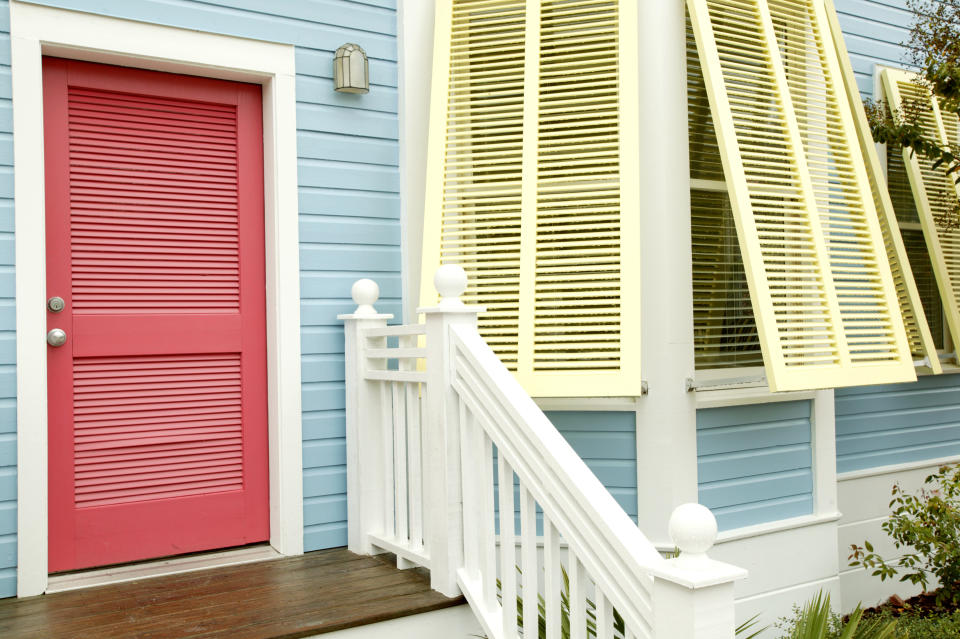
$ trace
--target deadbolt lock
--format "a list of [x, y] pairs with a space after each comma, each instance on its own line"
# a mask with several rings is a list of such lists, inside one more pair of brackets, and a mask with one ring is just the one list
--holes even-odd
[[47, 307], [50, 312], [57, 313], [61, 312], [64, 309], [65, 305], [64, 299], [58, 296], [50, 297], [47, 303]]

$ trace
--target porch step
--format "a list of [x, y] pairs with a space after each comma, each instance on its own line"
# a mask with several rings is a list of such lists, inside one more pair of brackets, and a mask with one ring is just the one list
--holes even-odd
[[6, 639], [88, 637], [102, 639], [144, 637], [155, 639], [179, 638], [292, 639], [320, 634], [464, 604], [464, 598], [447, 598], [430, 589], [428, 577], [415, 570], [398, 571], [389, 556], [367, 557], [356, 555], [344, 549], [331, 549], [289, 558], [218, 568], [21, 599], [0, 599], [0, 636]]

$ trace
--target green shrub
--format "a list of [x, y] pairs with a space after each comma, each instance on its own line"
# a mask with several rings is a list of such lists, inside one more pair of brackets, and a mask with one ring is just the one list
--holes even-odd
[[862, 620], [863, 612], [859, 606], [851, 613], [846, 623], [830, 609], [830, 596], [821, 592], [802, 608], [795, 606], [793, 615], [778, 622], [775, 627], [782, 630], [781, 639], [905, 639], [906, 636], [899, 633], [895, 622], [889, 619], [877, 618]]
[[872, 574], [884, 580], [900, 574], [900, 582], [908, 581], [926, 590], [933, 576], [941, 583], [935, 603], [940, 606], [949, 605], [955, 607], [960, 604], [960, 465], [944, 466], [925, 479], [924, 486], [918, 494], [908, 494], [896, 483], [892, 489], [891, 516], [882, 525], [882, 529], [893, 539], [895, 547], [906, 551], [900, 558], [889, 562], [877, 554], [869, 541], [851, 545], [850, 566], [873, 569]]
[[901, 636], [911, 639], [955, 639], [960, 637], [960, 611], [955, 611], [952, 615], [926, 618], [904, 616], [897, 619], [897, 629]]

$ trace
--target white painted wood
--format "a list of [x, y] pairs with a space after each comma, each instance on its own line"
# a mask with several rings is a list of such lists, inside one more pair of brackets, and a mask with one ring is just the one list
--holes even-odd
[[837, 532], [838, 541], [836, 549], [843, 603], [846, 609], [862, 599], [865, 605], [871, 605], [893, 594], [897, 594], [905, 598], [917, 593], [920, 589], [894, 580], [883, 582], [862, 569], [849, 567], [850, 544], [862, 544], [866, 539], [872, 543], [876, 551], [889, 560], [898, 557], [903, 552], [893, 547], [892, 541], [880, 527], [890, 514], [889, 502], [892, 485], [899, 484], [906, 492], [916, 492], [922, 487], [925, 478], [936, 471], [944, 462], [958, 462], [956, 457], [895, 465], [841, 474], [838, 483], [838, 500], [843, 516], [839, 522]]
[[41, 54], [162, 71], [257, 83], [263, 85], [264, 139], [264, 176], [267, 306], [268, 407], [271, 546], [284, 555], [303, 552], [301, 390], [300, 386], [299, 275], [294, 47], [15, 2], [10, 3], [14, 137], [21, 142], [14, 146], [15, 186], [18, 444], [18, 596], [42, 594], [47, 586], [46, 344], [43, 338], [45, 291]]
[[427, 136], [429, 121], [429, 103], [433, 52], [434, 2], [421, 0], [400, 0], [398, 7], [399, 81], [400, 161], [401, 237], [403, 264], [403, 316], [405, 323], [414, 321], [419, 294], [426, 176]]
[[371, 340], [365, 336], [370, 328], [385, 326], [390, 315], [358, 315], [353, 314], [339, 317], [344, 320], [345, 350], [346, 451], [347, 471], [348, 549], [359, 554], [371, 554], [373, 550], [368, 535], [374, 533], [383, 535], [385, 531], [383, 520], [384, 499], [379, 486], [383, 469], [380, 450], [374, 444], [380, 434], [381, 422], [381, 395], [379, 387], [365, 379], [366, 349]]
[[397, 639], [404, 638], [427, 639], [466, 639], [486, 635], [492, 639], [496, 639], [482, 628], [469, 606], [461, 605], [441, 610], [419, 614], [320, 635], [314, 635], [315, 639]]
[[423, 383], [427, 381], [427, 376], [425, 373], [416, 371], [390, 370], [367, 370], [364, 377], [369, 380], [376, 380], [390, 382]]
[[407, 428], [405, 398], [405, 393], [401, 385], [397, 383], [392, 383], [391, 388], [394, 411], [393, 422], [394, 474], [394, 495], [396, 523], [395, 529], [397, 538], [409, 540], [408, 497], [408, 481], [409, 469], [407, 465]]
[[556, 529], [548, 517], [544, 514], [544, 573], [546, 633], [546, 637], [555, 637], [560, 635], [561, 629], [561, 603], [560, 596], [562, 585], [562, 577], [559, 539]]
[[184, 573], [282, 558], [284, 557], [267, 544], [172, 558], [165, 558], [160, 560], [50, 576], [46, 594], [127, 582], [175, 574]]
[[750, 572], [750, 579], [737, 582], [735, 592], [738, 599], [750, 597], [764, 593], [801, 584], [832, 578], [838, 574], [837, 548], [837, 525], [835, 521], [828, 521], [814, 525], [762, 534], [730, 541], [718, 542], [709, 553], [715, 559], [743, 567]]
[[[542, 508], [544, 521], [543, 588], [549, 638], [559, 638], [561, 581], [560, 536], [567, 544], [572, 636], [587, 639], [587, 598], [596, 596], [603, 607], [604, 635], [611, 635], [613, 608], [624, 618], [628, 636], [646, 639], [673, 637], [668, 626], [655, 635], [654, 595], [656, 582], [676, 586], [674, 598], [703, 608], [693, 626], [708, 629], [689, 637], [705, 639], [733, 629], [732, 583], [746, 574], [744, 570], [707, 558], [703, 549], [695, 550], [698, 525], [681, 527], [684, 553], [677, 561], [665, 561], [477, 333], [476, 310], [463, 306], [458, 297], [465, 288], [465, 274], [458, 267], [444, 266], [436, 275], [441, 299], [437, 307], [417, 310], [426, 316], [426, 394], [422, 437], [424, 500], [430, 507], [426, 529], [432, 587], [448, 594], [464, 593], [486, 634], [494, 639], [518, 638], [518, 594], [523, 600], [523, 628], [537, 627], [540, 563], [536, 525], [536, 507]], [[385, 371], [384, 359], [392, 359], [382, 329], [374, 329], [380, 337], [363, 339], [372, 329], [356, 327], [357, 317], [346, 318], [357, 339], [349, 341], [350, 362], [368, 361], [370, 368], [353, 374], [381, 388], [365, 409], [383, 424], [359, 448], [382, 451], [383, 477], [369, 484], [382, 492], [384, 527], [392, 536], [380, 543], [378, 535], [367, 533], [374, 546], [407, 548], [398, 509], [404, 506], [403, 476], [417, 469], [405, 468], [407, 456], [397, 449], [407, 440], [402, 429], [408, 419], [397, 384], [376, 381], [374, 376]], [[497, 447], [499, 531], [499, 562], [495, 543], [492, 448]], [[697, 505], [700, 524], [705, 516], [716, 531], [715, 521], [707, 510]], [[347, 411], [361, 413], [353, 394]], [[515, 507], [519, 506], [520, 530], [516, 530]], [[514, 495], [514, 478], [519, 482], [518, 505]]]
[[424, 500], [432, 506], [426, 511], [428, 540], [431, 556], [431, 586], [447, 596], [457, 596], [460, 592], [457, 580], [457, 571], [462, 567], [463, 551], [462, 491], [461, 486], [459, 404], [451, 385], [450, 371], [452, 367], [451, 331], [458, 326], [476, 332], [478, 308], [469, 308], [460, 303], [458, 297], [449, 297], [441, 290], [442, 300], [437, 307], [417, 309], [425, 316], [427, 359], [427, 392], [422, 436], [424, 441], [423, 466]]
[[657, 96], [639, 101], [640, 115], [639, 175], [641, 239], [641, 307], [646, 310], [640, 327], [642, 348], [641, 374], [648, 383], [648, 392], [637, 404], [638, 525], [656, 543], [668, 542], [667, 522], [676, 505], [697, 501], [696, 417], [694, 395], [685, 390], [684, 380], [694, 377], [692, 272], [686, 89], [686, 22], [683, 2], [642, 2], [638, 4], [639, 83], [641, 96]]
[[[500, 547], [500, 574], [503, 636], [511, 639], [517, 636], [517, 574], [516, 547], [512, 541], [515, 535], [514, 502], [514, 473], [508, 460], [500, 453], [497, 460], [499, 498], [498, 502]], [[484, 576], [489, 579], [489, 575]]]
[[595, 599], [596, 609], [596, 633], [597, 639], [613, 639], [613, 618], [611, 605], [602, 592], [598, 589]]
[[519, 492], [521, 528], [521, 562], [522, 572], [523, 616], [522, 622], [525, 636], [529, 636], [537, 630], [539, 617], [538, 604], [539, 593], [538, 586], [538, 576], [539, 570], [536, 523], [536, 504], [531, 494], [521, 484]]
[[[395, 511], [396, 500], [395, 496], [394, 451], [395, 413], [392, 400], [391, 385], [384, 383], [378, 385], [380, 390], [380, 399], [381, 419], [377, 425], [376, 436], [369, 440], [374, 448], [379, 444], [382, 448], [381, 458], [383, 466], [381, 478], [382, 482], [383, 530], [388, 537], [397, 538]], [[366, 473], [365, 468], [361, 467], [361, 473]]]
[[582, 565], [575, 555], [571, 554], [568, 567], [570, 622], [570, 639], [586, 639], [586, 609], [587, 577]]
[[813, 490], [814, 502], [814, 515], [831, 515], [837, 512], [838, 503], [837, 490], [835, 412], [834, 389], [817, 391], [812, 404], [811, 422], [812, 436], [812, 469], [814, 484]]
[[483, 585], [483, 600], [486, 607], [492, 610], [497, 606], [496, 582], [489, 577], [496, 574], [496, 551], [495, 510], [493, 491], [493, 446], [491, 440], [480, 427], [475, 426], [476, 437], [479, 441], [482, 467], [478, 476], [480, 496], [478, 513], [481, 519], [479, 526], [481, 532], [479, 552], [479, 567], [482, 575], [486, 575]]

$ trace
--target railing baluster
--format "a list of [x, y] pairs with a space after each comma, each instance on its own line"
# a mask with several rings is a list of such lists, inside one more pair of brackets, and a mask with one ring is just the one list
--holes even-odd
[[[393, 406], [394, 424], [393, 438], [394, 442], [394, 455], [396, 536], [399, 543], [409, 541], [408, 514], [407, 503], [408, 499], [407, 484], [408, 473], [406, 444], [407, 440], [406, 425], [405, 394], [400, 383], [394, 381], [391, 385]], [[402, 568], [412, 566], [398, 558], [398, 566]]]
[[612, 606], [598, 586], [595, 595], [596, 635], [598, 639], [613, 639], [614, 635], [613, 630], [613, 623]]
[[492, 611], [497, 607], [496, 570], [496, 540], [494, 494], [493, 447], [489, 437], [475, 420], [474, 436], [481, 459], [481, 466], [478, 478], [481, 493], [478, 505], [481, 520], [478, 527], [480, 531], [479, 546], [479, 560], [485, 608]]
[[521, 550], [523, 615], [522, 619], [525, 638], [537, 633], [538, 623], [538, 560], [536, 518], [536, 502], [527, 489], [521, 483], [519, 491], [521, 527]]
[[514, 486], [514, 474], [511, 466], [502, 453], [498, 451], [499, 498], [500, 548], [500, 573], [503, 618], [504, 639], [511, 639], [517, 636], [517, 593], [515, 531]]
[[394, 418], [392, 400], [388, 382], [378, 382], [381, 389], [381, 403], [383, 416], [382, 423], [390, 431], [383, 433], [382, 439], [384, 468], [383, 473], [384, 485], [383, 490], [384, 498], [384, 535], [388, 537], [396, 537], [395, 519], [394, 480], [394, 450], [393, 432]]
[[[479, 521], [477, 509], [470, 506], [479, 502], [477, 478], [480, 465], [478, 457], [481, 453], [480, 449], [464, 444], [461, 448], [461, 469], [462, 491], [465, 506], [463, 510], [464, 542], [464, 565], [471, 578], [476, 578], [480, 576], [479, 553]], [[472, 415], [466, 409], [464, 402], [458, 398], [459, 421], [461, 430], [461, 441], [465, 443], [474, 441], [474, 432], [477, 428]]]
[[414, 548], [423, 548], [422, 479], [422, 454], [420, 396], [421, 385], [417, 384], [405, 384], [407, 414], [408, 440], [408, 452], [410, 472], [409, 483], [410, 525], [410, 538]]
[[544, 530], [544, 589], [546, 628], [546, 637], [559, 637], [561, 629], [561, 605], [560, 600], [562, 584], [562, 576], [560, 554], [559, 536], [556, 529], [544, 512], [543, 522]]
[[570, 639], [586, 639], [586, 577], [581, 563], [571, 549], [569, 553], [569, 567], [568, 571], [569, 585]]

